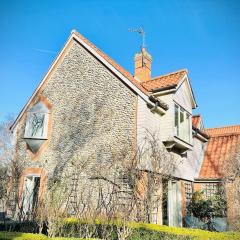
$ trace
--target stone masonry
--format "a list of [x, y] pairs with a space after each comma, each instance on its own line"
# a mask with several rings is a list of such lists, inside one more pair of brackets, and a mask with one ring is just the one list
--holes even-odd
[[[53, 73], [40, 95], [47, 99], [52, 106], [51, 112], [52, 124], [51, 134], [47, 148], [34, 160], [31, 157], [23, 139], [25, 124], [25, 117], [22, 118], [17, 127], [16, 157], [19, 161], [24, 162], [24, 168], [40, 167], [47, 171], [48, 179], [50, 179], [54, 176], [60, 177], [71, 169], [69, 166], [77, 159], [82, 158], [87, 159], [87, 167], [85, 175], [91, 175], [94, 171], [96, 165], [104, 168], [114, 155], [122, 151], [126, 151], [131, 153], [136, 143], [136, 115], [137, 97], [132, 91], [85, 49], [78, 42], [74, 42], [64, 58]], [[108, 175], [114, 173], [116, 169], [107, 169]]]

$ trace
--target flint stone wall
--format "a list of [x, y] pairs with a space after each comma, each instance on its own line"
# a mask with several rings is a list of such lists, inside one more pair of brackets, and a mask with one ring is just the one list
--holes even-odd
[[[48, 172], [48, 180], [54, 176], [61, 178], [63, 174], [68, 175], [78, 168], [82, 175], [87, 177], [91, 176], [102, 168], [102, 174], [106, 176], [115, 175], [116, 169], [110, 163], [112, 158], [122, 152], [127, 152], [127, 158], [132, 158], [132, 149], [135, 148], [136, 140], [136, 116], [137, 96], [119, 79], [86, 50], [75, 41], [71, 48], [50, 78], [41, 95], [45, 97], [52, 105], [52, 127], [50, 140], [48, 146], [34, 162], [26, 149], [26, 144], [23, 139], [24, 134], [25, 122], [24, 117], [18, 126], [16, 150], [17, 150], [17, 159], [24, 163], [24, 168], [31, 167], [43, 167]], [[81, 161], [87, 166], [83, 168]]]

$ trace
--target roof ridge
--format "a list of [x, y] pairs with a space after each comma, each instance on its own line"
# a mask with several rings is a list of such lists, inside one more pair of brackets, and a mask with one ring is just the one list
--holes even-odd
[[210, 128], [206, 129], [206, 131], [209, 135], [211, 137], [216, 137], [233, 136], [240, 135], [240, 125], [231, 125], [227, 126], [214, 128]]
[[208, 134], [210, 137], [211, 138], [225, 137], [234, 136], [240, 135], [240, 132], [231, 132], [233, 133], [229, 132], [231, 133], [227, 132], [229, 133], [218, 133], [211, 135], [212, 134]]
[[205, 130], [211, 130], [218, 129], [227, 128], [236, 127], [240, 127], [240, 124], [236, 124], [238, 125], [230, 125], [218, 127], [212, 128], [205, 128]]
[[[139, 82], [134, 78], [130, 72], [129, 72], [114, 60], [105, 53], [99, 48], [77, 31], [77, 30], [73, 29], [71, 32], [70, 36], [68, 38], [67, 42], [65, 42], [64, 46], [60, 51], [48, 70], [43, 77], [31, 96], [19, 114], [10, 128], [11, 132], [14, 129], [17, 123], [27, 109], [29, 105], [37, 94], [38, 94], [40, 89], [42, 88], [45, 83], [48, 77], [52, 72], [55, 65], [58, 64], [59, 60], [64, 54], [65, 49], [69, 46], [70, 41], [73, 39], [78, 42], [85, 47], [87, 46], [87, 50], [91, 52], [91, 54], [96, 55], [97, 55], [105, 61], [105, 64], [109, 64], [109, 66], [116, 70], [119, 74], [118, 78], [122, 79], [126, 79], [128, 81], [127, 85], [134, 91], [137, 92], [138, 95], [142, 95], [143, 99], [148, 102], [148, 101], [152, 101], [148, 98], [151, 94], [148, 90], [143, 87], [140, 82]], [[159, 101], [159, 106], [166, 110], [166, 106], [167, 106], [162, 100], [160, 103]]]
[[134, 78], [134, 76], [128, 71], [124, 68], [112, 58], [102, 50], [99, 48], [84, 36], [76, 30], [74, 29], [70, 32], [73, 33], [77, 35], [90, 45], [99, 51], [109, 59], [106, 59], [110, 64], [111, 62], [112, 61], [127, 73], [129, 76], [130, 77], [134, 79], [136, 81]]
[[182, 72], [184, 72], [188, 73], [188, 71], [185, 67], [185, 69], [181, 69], [176, 71], [161, 75], [155, 77], [150, 79], [150, 80], [143, 82], [144, 83], [151, 81], [153, 81], [158, 79], [162, 77], [166, 77], [172, 75]]

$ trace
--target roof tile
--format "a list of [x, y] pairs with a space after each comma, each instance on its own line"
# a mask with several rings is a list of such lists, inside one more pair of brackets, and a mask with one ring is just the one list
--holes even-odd
[[[134, 78], [131, 74], [118, 64], [111, 58], [98, 48], [96, 46], [83, 36], [81, 34], [74, 30], [73, 32], [82, 40], [88, 45], [92, 48], [103, 58], [109, 63], [116, 69], [125, 77], [129, 80], [141, 91], [145, 94], [150, 97], [151, 96], [151, 92], [150, 92], [142, 86], [140, 82]], [[158, 100], [159, 106], [166, 110], [167, 108], [168, 110], [168, 105], [164, 102], [162, 100]]]
[[210, 138], [207, 145], [204, 158], [199, 175], [199, 179], [217, 179], [223, 177], [223, 166], [230, 156], [231, 153], [239, 147], [240, 141], [240, 124], [235, 126], [230, 126], [219, 128], [206, 129], [207, 134], [210, 135]]
[[75, 34], [88, 45], [92, 48], [103, 58], [115, 68], [124, 76], [130, 80], [133, 84], [141, 90], [141, 91], [149, 96], [151, 94], [144, 88], [143, 88], [139, 81], [136, 80], [131, 74], [118, 64], [111, 58], [106, 54], [98, 48], [92, 43], [82, 35], [79, 32], [75, 31], [74, 32]]
[[146, 90], [151, 92], [153, 91], [161, 88], [173, 86], [179, 83], [179, 82], [187, 72], [187, 71], [188, 70], [185, 69], [181, 70], [164, 75], [162, 75], [142, 83], [142, 85]]

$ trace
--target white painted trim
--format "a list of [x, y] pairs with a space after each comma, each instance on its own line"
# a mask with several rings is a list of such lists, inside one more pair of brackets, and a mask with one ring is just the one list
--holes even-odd
[[184, 107], [174, 99], [173, 100], [174, 104], [178, 105], [180, 108], [184, 109], [184, 111], [186, 111], [192, 118], [192, 113], [191, 113]]
[[16, 125], [21, 118], [24, 113], [35, 96], [46, 80], [50, 74], [52, 70], [61, 57], [63, 55], [64, 51], [67, 47], [71, 41], [72, 40], [72, 36], [70, 36], [64, 46], [60, 52], [57, 57], [52, 64], [44, 77], [38, 86], [35, 90], [26, 104], [23, 109], [22, 109], [20, 113], [13, 124], [10, 128], [11, 131], [15, 129]]
[[185, 81], [187, 82], [188, 90], [189, 91], [192, 102], [192, 108], [196, 108], [197, 106], [193, 93], [189, 79], [188, 75], [186, 73], [181, 80], [179, 82], [177, 88], [177, 90], [180, 88], [184, 81]]
[[193, 95], [193, 93], [189, 80], [187, 73], [184, 74], [184, 75], [178, 83], [177, 86], [171, 89], [166, 90], [162, 91], [159, 90], [159, 92], [153, 93], [153, 96], [160, 96], [169, 94], [174, 93], [180, 88], [184, 81], [187, 81], [188, 91], [189, 91], [192, 105], [192, 108], [196, 108], [197, 106], [195, 99]]
[[25, 179], [28, 177], [39, 177], [40, 179], [41, 175], [39, 174], [34, 174], [28, 173], [30, 174], [25, 175]]
[[[149, 100], [147, 95], [145, 94], [138, 88], [128, 79], [115, 68], [107, 61], [96, 51], [91, 47], [75, 34], [75, 30], [74, 32], [73, 30], [68, 40], [65, 44], [63, 48], [60, 52], [58, 56], [53, 63], [43, 79], [38, 86], [18, 116], [14, 123], [11, 127], [10, 129], [13, 130], [16, 126], [17, 123], [24, 113], [35, 96], [38, 91], [44, 83], [45, 81], [48, 77], [54, 67], [57, 63], [61, 56], [63, 55], [64, 51], [68, 46], [71, 40], [74, 39], [76, 40], [90, 52], [108, 68], [121, 79], [122, 79], [125, 84], [127, 85], [134, 91], [146, 102], [152, 105], [154, 104]], [[159, 111], [163, 114], [167, 111], [159, 107]]]
[[106, 66], [115, 74], [121, 79], [122, 79], [124, 83], [125, 83], [133, 90], [144, 100], [149, 103], [153, 103], [148, 99], [148, 96], [146, 95], [138, 88], [128, 79], [115, 68], [107, 61], [96, 51], [87, 44], [80, 38], [75, 34], [73, 33], [74, 36], [72, 37], [74, 38], [90, 52], [95, 56]]
[[208, 142], [208, 139], [204, 137], [200, 134], [197, 132], [193, 130], [192, 129], [193, 134], [193, 138], [194, 137], [198, 138], [201, 142], [205, 143]]
[[154, 93], [153, 92], [153, 96], [157, 96], [155, 97], [166, 95], [173, 93], [177, 92], [176, 91], [176, 88], [171, 89], [167, 90], [166, 90]]

